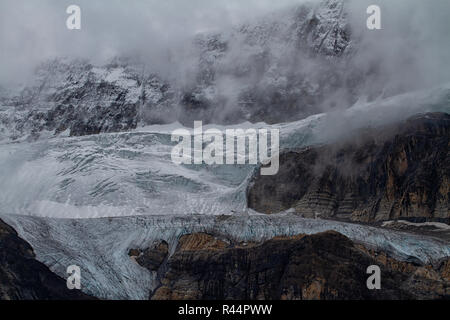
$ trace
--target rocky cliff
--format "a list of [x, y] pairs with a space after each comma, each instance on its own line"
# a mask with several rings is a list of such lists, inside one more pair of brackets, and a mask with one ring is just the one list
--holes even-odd
[[17, 236], [15, 230], [0, 220], [0, 300], [70, 300], [91, 299], [93, 298], [77, 290], [72, 291], [67, 288], [65, 280], [56, 275], [48, 269], [48, 267], [36, 260], [33, 250], [29, 244]]
[[[343, 235], [331, 231], [309, 236], [303, 235], [288, 237], [278, 237], [263, 243], [235, 243], [230, 240], [202, 233], [186, 235], [180, 238], [176, 251], [172, 256], [167, 251], [163, 260], [154, 252], [161, 252], [159, 243], [140, 254], [141, 261], [154, 258], [159, 267], [148, 269], [157, 273], [160, 285], [151, 295], [151, 299], [249, 299], [290, 300], [294, 299], [315, 300], [376, 299], [437, 299], [448, 298], [450, 294], [450, 278], [448, 278], [448, 262], [446, 258], [435, 266], [418, 265], [396, 260], [381, 252], [377, 252], [355, 244]], [[382, 290], [368, 290], [366, 284], [368, 276], [366, 272], [369, 265], [379, 265], [382, 271]], [[141, 265], [148, 268], [148, 264]]]
[[450, 222], [449, 180], [450, 176], [449, 146], [450, 142], [450, 115], [442, 113], [436, 113], [416, 116], [398, 124], [382, 128], [356, 132], [351, 138], [334, 144], [283, 153], [280, 159], [280, 172], [274, 176], [255, 176], [248, 190], [248, 206], [263, 213], [274, 213], [293, 208], [297, 213], [306, 217], [329, 217], [364, 222], [371, 222], [396, 219], [406, 219], [417, 222], [430, 221]]

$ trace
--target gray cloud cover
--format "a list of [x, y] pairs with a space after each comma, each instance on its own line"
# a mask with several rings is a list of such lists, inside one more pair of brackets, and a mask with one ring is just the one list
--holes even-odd
[[[204, 31], [223, 30], [231, 26], [266, 13], [297, 4], [303, 0], [160, 0], [76, 0], [1, 0], [0, 5], [0, 84], [9, 84], [24, 80], [37, 63], [52, 57], [65, 56], [88, 58], [95, 63], [101, 63], [115, 56], [138, 54], [145, 57], [153, 66], [166, 67], [163, 63], [169, 50], [180, 53], [187, 49], [194, 34]], [[449, 38], [450, 4], [448, 0], [423, 1], [419, 0], [350, 0], [348, 4], [355, 30], [362, 33], [364, 40], [355, 64], [365, 64], [374, 59], [381, 61], [384, 68], [400, 75], [395, 80], [402, 83], [432, 84], [442, 81], [449, 81], [450, 42]], [[379, 4], [383, 11], [383, 31], [370, 32], [365, 29], [366, 9], [369, 4]], [[69, 4], [78, 4], [82, 9], [82, 31], [68, 31], [64, 25], [68, 15], [64, 12]]]
[[[171, 0], [167, 1], [157, 0], [107, 0], [76, 0], [1, 0], [0, 5], [0, 65], [1, 79], [10, 81], [19, 78], [37, 63], [43, 60], [57, 56], [71, 56], [88, 58], [97, 63], [115, 56], [136, 53], [153, 57], [166, 54], [168, 48], [178, 47], [181, 51], [195, 33], [208, 30], [221, 29], [249, 18], [298, 2], [293, 0], [280, 0], [276, 2], [269, 0], [188, 0]], [[65, 22], [67, 18], [66, 9], [71, 4], [78, 4], [82, 10], [82, 31], [68, 31]]]

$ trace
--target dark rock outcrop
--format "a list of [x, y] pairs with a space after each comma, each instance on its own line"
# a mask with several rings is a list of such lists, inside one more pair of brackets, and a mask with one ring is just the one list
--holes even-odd
[[52, 272], [43, 264], [37, 261], [30, 245], [18, 236], [15, 230], [0, 220], [0, 300], [82, 300], [91, 299], [93, 298], [77, 290], [69, 290], [66, 285], [66, 281]]
[[371, 222], [396, 219], [407, 219], [414, 222], [433, 221], [450, 223], [450, 115], [442, 113], [433, 113], [414, 117], [397, 125], [356, 133], [350, 141], [339, 142], [334, 145], [321, 146], [298, 151], [290, 151], [280, 155], [280, 170], [276, 176], [255, 176], [248, 191], [248, 206], [260, 212], [274, 213], [293, 208], [297, 213], [306, 217], [329, 217], [364, 222]]
[[[430, 266], [421, 266], [395, 260], [382, 253], [372, 251], [354, 243], [339, 233], [331, 231], [310, 236], [302, 235], [291, 237], [279, 237], [260, 244], [242, 244], [215, 238], [211, 235], [193, 234], [181, 238], [175, 253], [168, 259], [166, 268], [158, 274], [162, 284], [151, 294], [151, 299], [201, 299], [247, 299], [256, 300], [260, 299], [287, 300], [298, 299], [313, 300], [378, 299], [441, 299], [450, 297], [450, 285], [447, 272], [448, 260], [434, 268]], [[381, 267], [382, 290], [368, 290], [367, 285], [367, 268], [372, 265], [377, 265]]]
[[163, 263], [168, 255], [168, 245], [166, 241], [162, 241], [156, 244], [152, 247], [148, 248], [144, 250], [138, 250], [134, 249], [129, 251], [129, 256], [135, 259], [138, 264], [152, 271], [157, 271]]

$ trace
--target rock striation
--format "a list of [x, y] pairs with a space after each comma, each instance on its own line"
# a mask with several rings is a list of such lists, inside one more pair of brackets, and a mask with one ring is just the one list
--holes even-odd
[[[200, 300], [204, 299], [257, 300], [331, 300], [364, 299], [444, 299], [450, 296], [450, 283], [448, 277], [448, 259], [444, 259], [435, 266], [399, 261], [382, 252], [368, 249], [360, 245], [356, 245], [346, 237], [333, 231], [311, 235], [299, 235], [291, 237], [277, 237], [262, 243], [237, 243], [202, 233], [186, 235], [181, 238], [175, 251], [168, 259], [165, 267], [157, 274], [161, 284], [151, 293], [151, 300]], [[369, 290], [366, 285], [367, 277], [367, 266], [380, 265], [382, 276], [382, 290]]]
[[415, 116], [398, 124], [376, 129], [359, 131], [349, 139], [332, 144], [300, 150], [291, 150], [280, 155], [280, 172], [274, 176], [255, 176], [247, 192], [249, 207], [263, 213], [274, 213], [293, 208], [300, 215], [307, 217], [333, 218], [370, 223], [389, 220], [405, 219], [415, 222], [433, 221], [450, 223], [450, 115], [445, 113], [434, 113]]

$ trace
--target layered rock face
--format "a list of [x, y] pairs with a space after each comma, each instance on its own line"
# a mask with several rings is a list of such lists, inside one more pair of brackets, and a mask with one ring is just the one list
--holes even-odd
[[297, 213], [306, 217], [329, 217], [364, 222], [373, 222], [403, 218], [414, 222], [429, 221], [450, 222], [450, 160], [449, 150], [450, 138], [450, 115], [442, 113], [436, 113], [416, 116], [402, 123], [383, 128], [358, 132], [345, 142], [302, 150], [285, 152], [280, 156], [280, 172], [274, 176], [255, 176], [248, 190], [248, 206], [260, 212], [274, 213], [293, 208]]
[[[182, 237], [174, 254], [166, 256], [167, 262], [157, 270], [157, 275], [160, 280], [160, 285], [151, 295], [151, 299], [157, 300], [164, 299], [276, 299], [332, 300], [353, 299], [439, 299], [449, 297], [450, 291], [450, 283], [448, 277], [448, 261], [444, 261], [436, 266], [421, 266], [395, 260], [382, 253], [371, 251], [361, 246], [356, 246], [347, 238], [339, 233], [331, 231], [309, 236], [303, 235], [275, 238], [263, 243], [233, 243], [233, 241], [202, 233], [187, 235]], [[377, 265], [381, 268], [382, 290], [368, 290], [366, 282], [368, 277], [366, 268], [372, 265]], [[144, 252], [158, 251], [157, 246]], [[147, 253], [147, 259], [156, 255]]]
[[168, 255], [168, 246], [167, 242], [163, 241], [152, 247], [145, 250], [138, 250], [134, 249], [129, 251], [129, 256], [135, 259], [138, 264], [152, 271], [157, 271], [163, 263]]
[[35, 255], [30, 245], [19, 237], [13, 229], [0, 220], [0, 300], [84, 300], [93, 298], [77, 290], [69, 290], [66, 285], [66, 281], [50, 271], [45, 265], [35, 260]]

